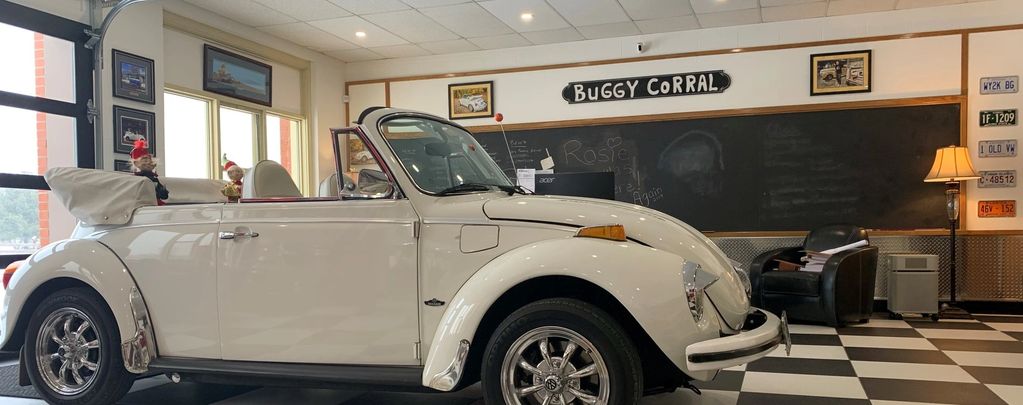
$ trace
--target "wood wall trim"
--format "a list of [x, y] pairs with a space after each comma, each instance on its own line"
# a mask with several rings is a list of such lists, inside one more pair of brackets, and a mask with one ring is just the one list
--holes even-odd
[[385, 107], [391, 107], [391, 100], [390, 85], [390, 81], [384, 82], [385, 103]]
[[[772, 237], [805, 237], [809, 231], [741, 231], [739, 232], [703, 232], [707, 237], [716, 238], [728, 237], [735, 238]], [[917, 230], [868, 230], [869, 235], [877, 237], [900, 236], [948, 236], [950, 232], [946, 229], [921, 229]], [[1023, 236], [1023, 230], [958, 230], [956, 236]]]
[[797, 43], [739, 48], [699, 51], [591, 61], [561, 63], [544, 65], [434, 74], [419, 75], [350, 81], [350, 85], [357, 85], [395, 81], [410, 81], [475, 76], [582, 67], [671, 59], [716, 55], [757, 52], [868, 42], [873, 42], [955, 35], [963, 35], [975, 33], [1023, 29], [1023, 24], [1007, 25], [975, 28], [932, 31], [902, 34], [873, 36], [854, 38], [803, 42]]
[[[590, 126], [614, 124], [697, 119], [791, 113], [858, 109], [921, 106], [926, 105], [955, 104], [965, 104], [965, 97], [960, 95], [940, 96], [843, 102], [794, 105], [684, 112], [629, 116], [595, 118], [526, 123], [504, 124], [504, 130], [509, 131]], [[471, 132], [496, 132], [502, 129], [497, 125], [466, 126]]]

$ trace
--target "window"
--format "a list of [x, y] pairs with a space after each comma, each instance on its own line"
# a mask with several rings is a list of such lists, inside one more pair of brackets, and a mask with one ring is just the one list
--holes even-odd
[[228, 179], [222, 168], [227, 159], [246, 169], [250, 168], [257, 162], [263, 160], [273, 160], [281, 164], [304, 193], [311, 196], [313, 190], [307, 190], [308, 168], [303, 164], [309, 161], [304, 151], [304, 119], [277, 112], [257, 109], [220, 101], [217, 97], [194, 94], [187, 90], [165, 89], [164, 95], [165, 131], [165, 158], [161, 163], [166, 176], [178, 177]]
[[164, 98], [165, 117], [164, 132], [164, 141], [165, 157], [162, 163], [164, 176], [172, 177], [199, 178], [209, 178], [216, 174], [211, 168], [209, 156], [210, 118], [211, 103], [206, 100], [176, 93], [166, 92]]
[[94, 128], [85, 113], [88, 100], [92, 98], [91, 51], [84, 47], [85, 36], [81, 34], [88, 26], [8, 2], [0, 2], [0, 43], [4, 44], [4, 61], [0, 66], [0, 120], [5, 128], [0, 134], [0, 208], [0, 261], [7, 262], [17, 259], [52, 241], [68, 237], [75, 221], [60, 204], [50, 199], [47, 185], [41, 176], [48, 168], [59, 166], [95, 167]]

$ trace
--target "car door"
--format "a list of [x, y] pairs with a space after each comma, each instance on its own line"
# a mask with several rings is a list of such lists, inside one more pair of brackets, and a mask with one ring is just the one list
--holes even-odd
[[218, 291], [223, 360], [374, 365], [417, 365], [418, 319], [416, 214], [408, 200], [387, 198], [372, 200], [265, 202], [247, 202], [225, 205], [219, 237]]

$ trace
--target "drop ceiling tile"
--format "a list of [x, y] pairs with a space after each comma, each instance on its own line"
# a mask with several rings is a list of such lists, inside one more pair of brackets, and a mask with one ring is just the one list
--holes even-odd
[[898, 9], [903, 9], [938, 6], [959, 4], [966, 3], [966, 0], [898, 0], [896, 7]]
[[760, 10], [759, 8], [750, 9], [706, 14], [696, 14], [702, 28], [743, 25], [758, 23], [762, 22]]
[[822, 0], [760, 0], [761, 7], [769, 7], [789, 5], [801, 4], [817, 2]]
[[494, 49], [518, 47], [531, 45], [531, 43], [521, 36], [517, 34], [505, 34], [507, 35], [493, 36], [489, 37], [471, 38], [468, 40], [477, 46], [484, 49]]
[[256, 27], [283, 24], [292, 22], [296, 22], [296, 19], [256, 2], [252, 0], [220, 0], [216, 1], [198, 0], [185, 0], [190, 3], [246, 25]]
[[431, 7], [435, 7], [449, 5], [465, 3], [470, 3], [474, 0], [401, 0], [405, 3], [415, 8], [419, 9]]
[[585, 38], [574, 28], [564, 28], [564, 29], [544, 31], [539, 31], [523, 33], [521, 35], [534, 44], [538, 45], [582, 40]]
[[[326, 20], [311, 21], [309, 24], [359, 46], [364, 47], [379, 47], [404, 44], [409, 42], [357, 16], [351, 16]], [[354, 34], [359, 31], [367, 33], [365, 37], [359, 38]]]
[[763, 7], [761, 10], [764, 23], [768, 22], [815, 18], [826, 16], [827, 10], [827, 2], [822, 1], [820, 2], [798, 4], [770, 7]]
[[599, 25], [583, 26], [577, 28], [584, 37], [588, 39], [595, 39], [636, 35], [640, 34], [639, 30], [633, 22], [629, 21], [630, 22], [603, 24]]
[[[384, 12], [409, 9], [410, 7], [398, 0], [328, 0], [352, 13], [360, 15]], [[295, 1], [305, 1], [303, 0], [292, 0]]]
[[405, 10], [401, 11], [373, 14], [363, 16], [366, 20], [407, 40], [414, 43], [457, 39], [458, 36], [416, 10]]
[[688, 1], [670, 0], [619, 0], [619, 2], [633, 20], [649, 20], [692, 15], [693, 11]]
[[895, 7], [896, 0], [830, 0], [827, 15], [829, 16], [853, 14], [893, 10]]
[[[550, 30], [565, 28], [570, 26], [545, 0], [492, 0], [476, 2], [517, 32], [526, 32]], [[534, 16], [531, 21], [526, 22], [521, 19], [522, 13], [530, 13]]]
[[723, 12], [757, 8], [758, 6], [757, 0], [728, 0], [724, 1], [718, 0], [690, 0], [693, 9], [698, 14]]
[[384, 59], [384, 57], [371, 51], [368, 49], [361, 48], [359, 49], [332, 51], [324, 52], [328, 55], [346, 62], [353, 62]]
[[288, 0], [255, 0], [268, 7], [295, 18], [300, 21], [307, 21], [343, 17], [352, 15], [351, 13], [332, 3], [326, 0], [304, 0], [300, 1]]
[[548, 0], [549, 4], [572, 25], [577, 26], [597, 25], [621, 22], [628, 22], [631, 20], [617, 0]]
[[405, 45], [400, 45], [385, 47], [371, 48], [370, 50], [377, 54], [387, 58], [398, 58], [420, 56], [428, 55], [431, 53], [424, 49], [412, 44], [407, 44]]
[[284, 39], [319, 51], [334, 50], [341, 50], [358, 48], [359, 47], [336, 36], [321, 30], [306, 23], [290, 23], [288, 24], [269, 26], [260, 28], [260, 30]]
[[423, 14], [457, 34], [463, 37], [475, 37], [494, 36], [513, 32], [510, 28], [497, 18], [475, 3], [470, 3], [439, 7], [420, 9]]
[[647, 34], [691, 30], [701, 28], [695, 15], [680, 16], [637, 21], [635, 22], [641, 32]]
[[441, 54], [465, 52], [479, 50], [480, 48], [464, 39], [458, 39], [456, 40], [443, 41], [420, 43], [418, 45], [432, 53], [437, 54]]

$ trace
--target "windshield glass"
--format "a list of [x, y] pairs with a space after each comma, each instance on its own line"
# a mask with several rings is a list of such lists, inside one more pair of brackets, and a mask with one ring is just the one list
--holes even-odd
[[[498, 187], [510, 187], [514, 185], [491, 158], [469, 133], [458, 127], [424, 118], [412, 117], [401, 117], [384, 121], [380, 126], [381, 133], [418, 187], [427, 192], [436, 194], [462, 184], [477, 184]], [[481, 191], [480, 189], [463, 188], [466, 192]]]

